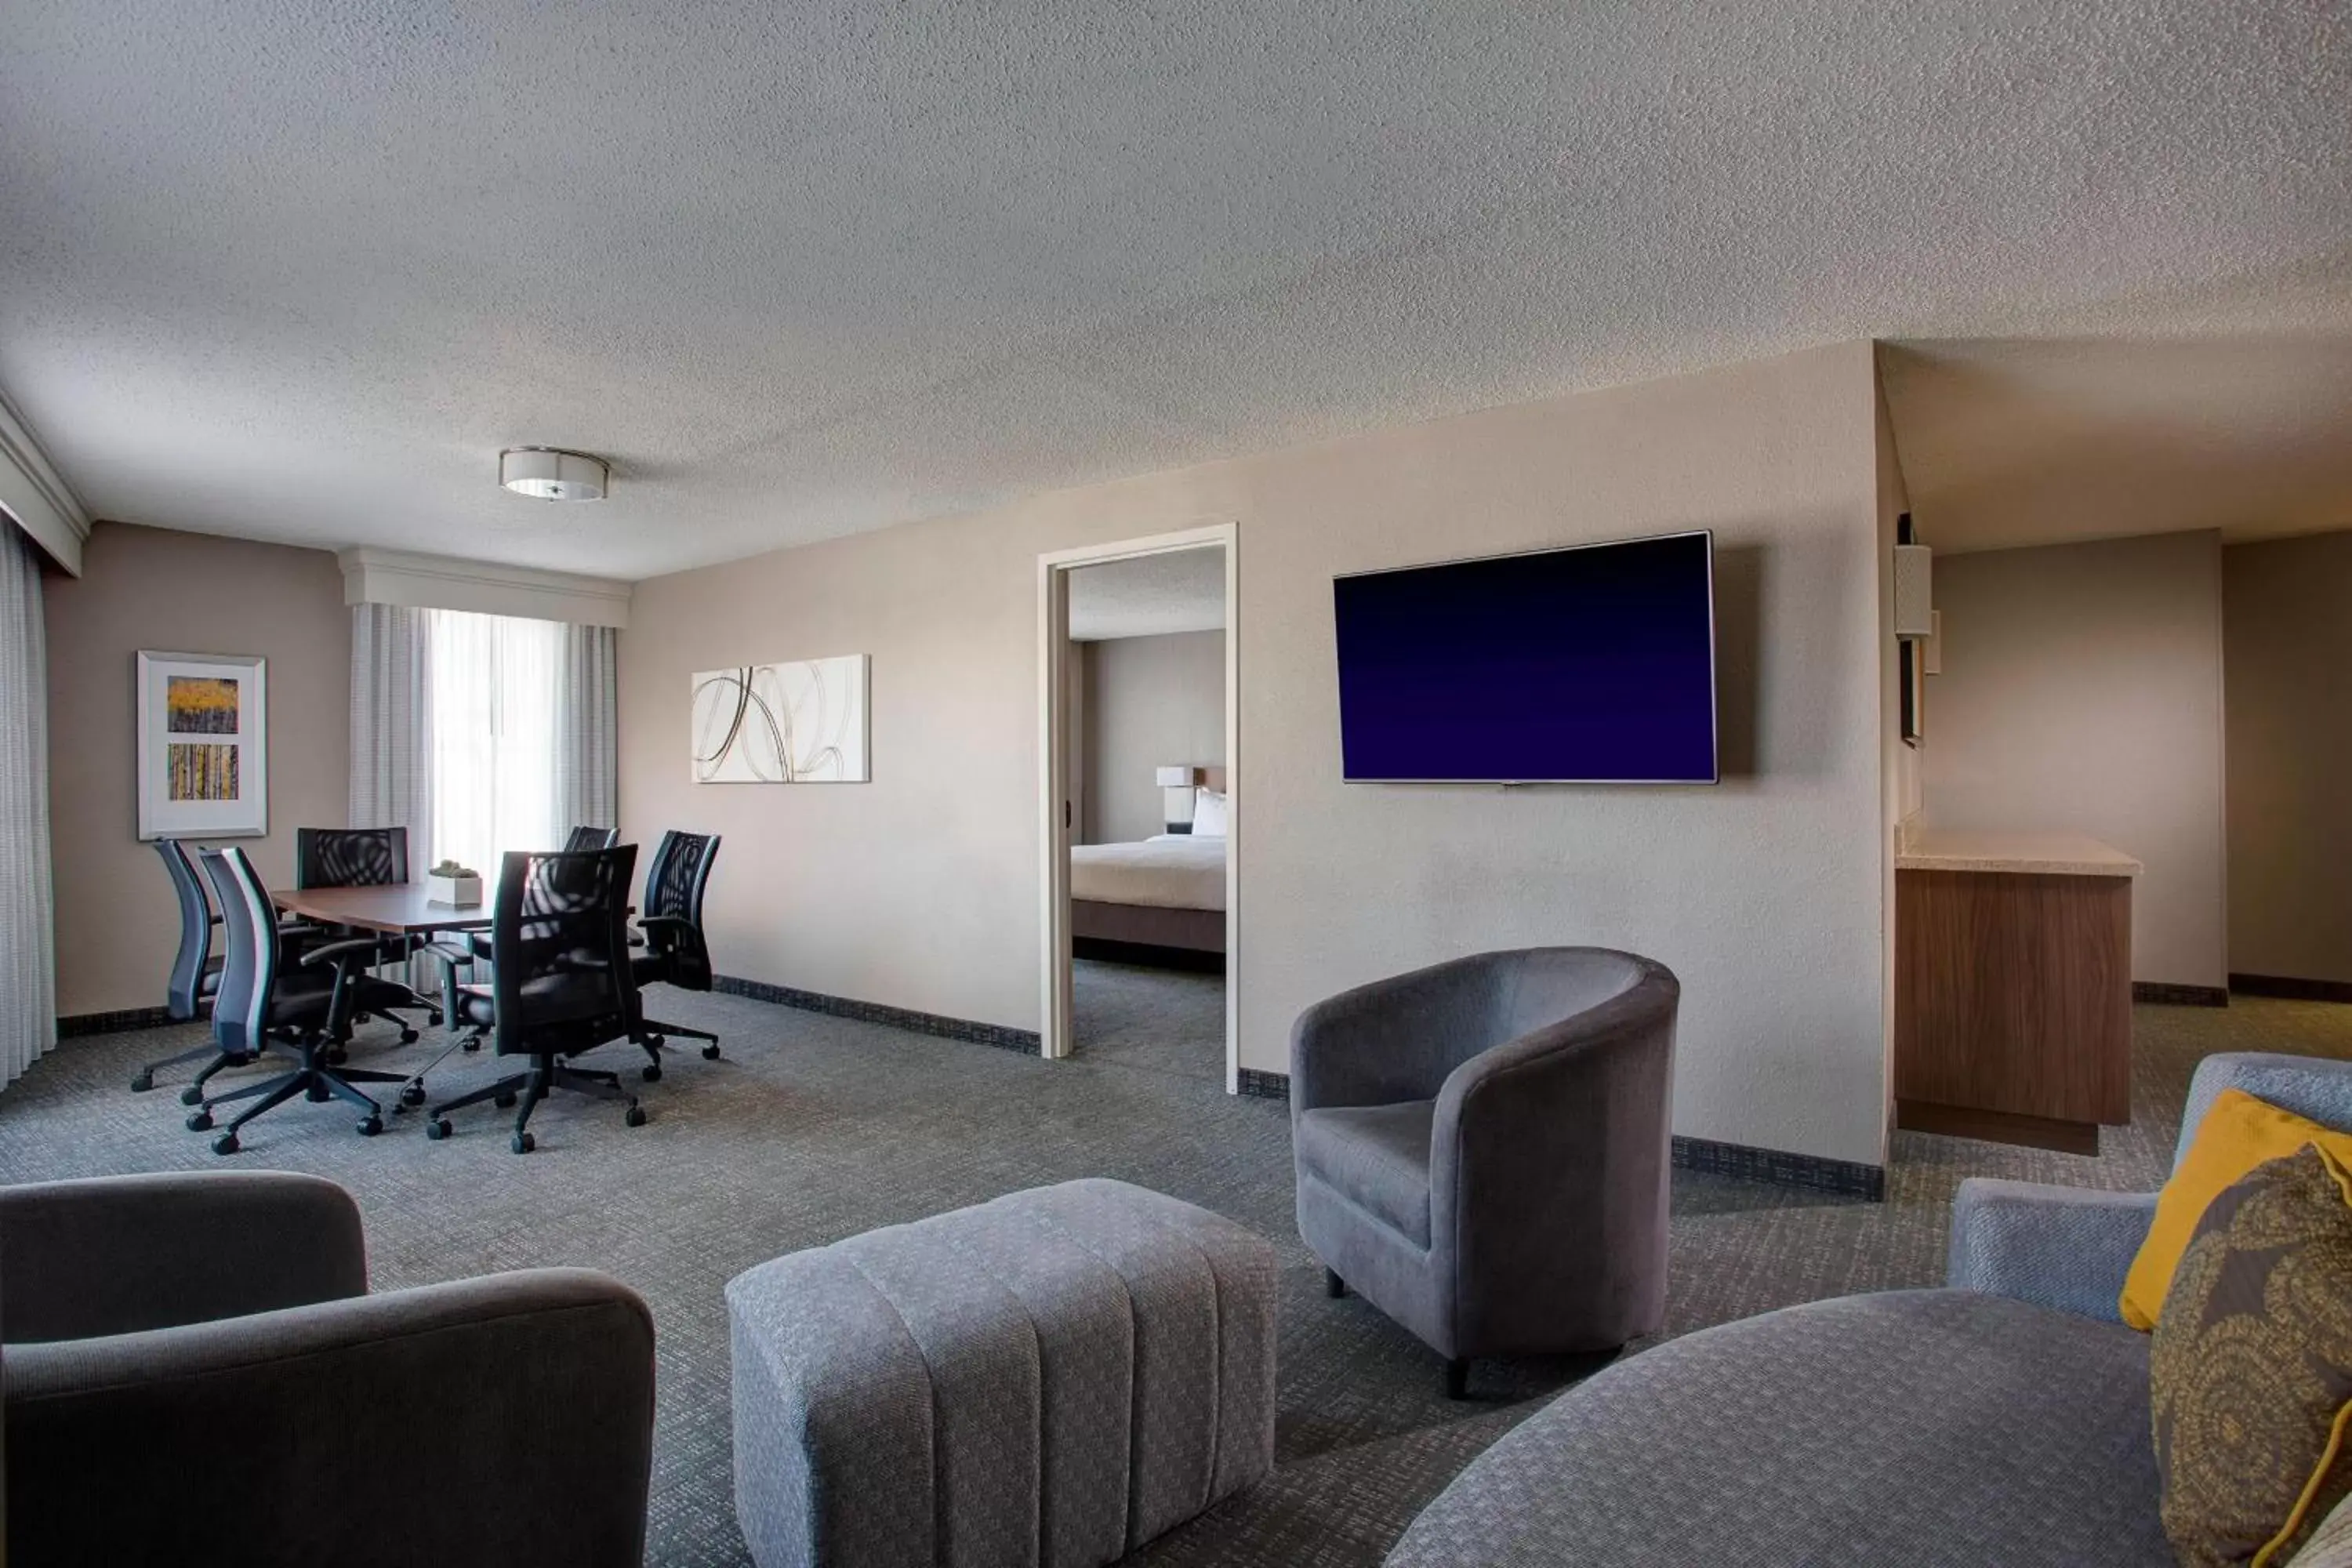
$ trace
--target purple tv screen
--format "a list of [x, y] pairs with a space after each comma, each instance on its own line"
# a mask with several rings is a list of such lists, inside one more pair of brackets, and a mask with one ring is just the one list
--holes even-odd
[[1507, 782], [1717, 783], [1711, 534], [1700, 531], [1339, 577], [1334, 584], [1344, 776], [1349, 782]]

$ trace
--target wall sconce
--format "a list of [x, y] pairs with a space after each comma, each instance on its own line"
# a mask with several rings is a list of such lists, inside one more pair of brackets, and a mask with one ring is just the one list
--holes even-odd
[[1156, 770], [1157, 783], [1163, 792], [1163, 816], [1165, 829], [1169, 834], [1187, 834], [1191, 832], [1196, 770], [1189, 765], [1160, 765]]

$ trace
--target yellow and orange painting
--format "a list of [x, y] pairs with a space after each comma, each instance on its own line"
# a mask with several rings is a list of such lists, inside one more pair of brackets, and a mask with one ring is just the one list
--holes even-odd
[[[239, 682], [232, 679], [176, 676], [167, 677], [165, 700], [167, 732], [177, 734], [236, 734], [239, 730]], [[177, 798], [234, 798], [233, 789], [230, 796], [173, 796]]]

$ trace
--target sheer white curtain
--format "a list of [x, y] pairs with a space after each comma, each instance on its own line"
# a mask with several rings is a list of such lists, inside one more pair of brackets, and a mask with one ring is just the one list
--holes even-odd
[[441, 610], [425, 611], [430, 633], [433, 856], [458, 860], [495, 885], [503, 852], [561, 847], [566, 825], [561, 821], [562, 773], [559, 752], [559, 672], [563, 660], [566, 628], [562, 623]]
[[558, 820], [564, 826], [617, 827], [617, 632], [610, 626], [562, 625], [563, 656], [558, 678]]
[[13, 1080], [55, 1043], [54, 958], [47, 791], [47, 693], [43, 598], [38, 557], [15, 523], [0, 517], [0, 1086]]
[[432, 699], [430, 610], [378, 604], [353, 605], [351, 713], [351, 760], [348, 823], [353, 826], [402, 826], [408, 829], [411, 877], [419, 877], [433, 861]]

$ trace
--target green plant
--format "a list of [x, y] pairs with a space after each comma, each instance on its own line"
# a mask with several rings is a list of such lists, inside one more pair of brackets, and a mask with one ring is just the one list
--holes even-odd
[[445, 858], [432, 868], [431, 874], [435, 876], [452, 878], [474, 877], [478, 874], [452, 859]]

